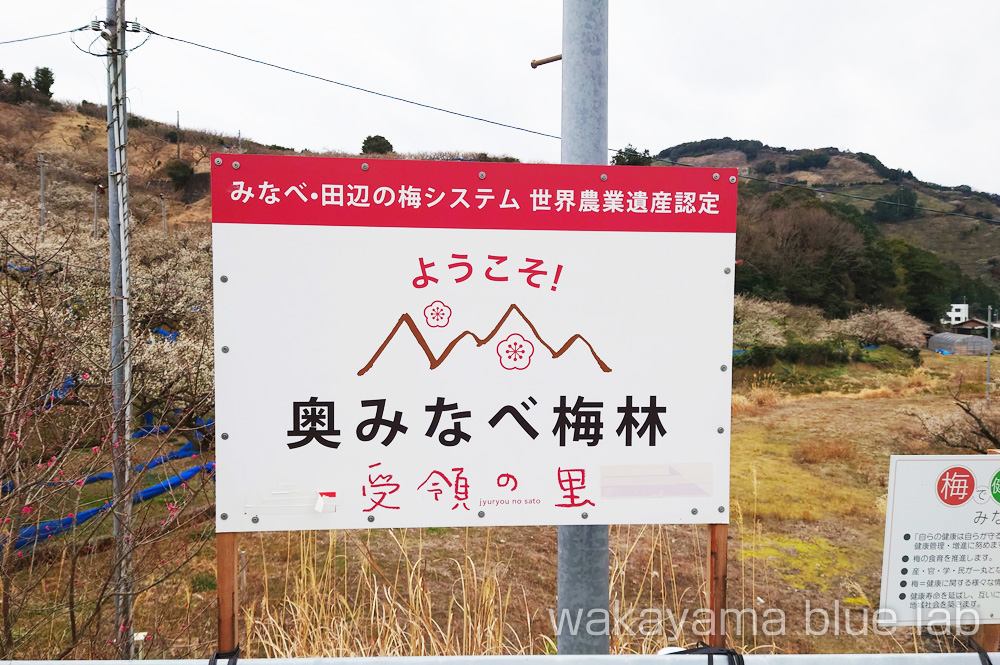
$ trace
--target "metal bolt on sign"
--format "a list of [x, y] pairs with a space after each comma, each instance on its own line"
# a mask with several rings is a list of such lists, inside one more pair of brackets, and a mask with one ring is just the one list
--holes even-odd
[[[369, 170], [369, 166], [368, 163], [362, 163], [361, 168], [364, 172], [365, 171]], [[372, 520], [369, 521], [373, 521], [373, 517], [372, 515]]]
[[485, 517], [485, 512], [483, 511], [479, 511], [478, 513], [478, 517], [481, 518]]
[[223, 346], [221, 349], [222, 353], [228, 353], [229, 351], [229, 347], [227, 346]]
[[725, 507], [723, 506], [719, 506], [718, 508], [718, 512], [723, 513], [725, 512]]
[[479, 179], [483, 180], [484, 178], [485, 180], [486, 176], [485, 172], [481, 171], [478, 175]]
[[224, 161], [220, 158], [215, 158], [214, 160], [214, 164], [217, 166], [221, 166], [223, 162]]
[[257, 524], [259, 521], [259, 517], [255, 515], [251, 519], [252, 523]]
[[608, 176], [606, 174], [602, 174], [601, 176], [601, 180], [603, 181], [607, 181], [608, 180]]
[[727, 371], [728, 368], [727, 365], [722, 365], [719, 369], [723, 372]]
[[226, 513], [222, 513], [220, 516], [222, 520], [227, 520], [228, 518], [228, 514]]
[[726, 274], [730, 274], [731, 272], [731, 268], [727, 267], [724, 269], [724, 273]]
[[730, 176], [729, 181], [730, 183], [735, 184], [737, 180], [737, 177], [735, 176]]
[[240, 164], [238, 161], [234, 161], [232, 164], [232, 168], [234, 169], [238, 169], [240, 168]]
[[368, 522], [370, 522], [370, 523], [375, 521], [375, 519], [374, 515], [369, 515], [367, 518]]
[[228, 433], [223, 433], [222, 432], [221, 437], [223, 440], [228, 440], [229, 437]]
[[717, 431], [721, 434], [725, 431], [723, 427], [719, 427]]
[[693, 515], [697, 515], [699, 511], [698, 510], [697, 508], [692, 508], [691, 510], [691, 514]]
[[224, 283], [228, 282], [228, 278], [226, 275], [222, 275], [220, 278], [220, 280], [223, 284]]
[[583, 512], [581, 515], [582, 519], [586, 519], [588, 518], [588, 514], [587, 512]]
[[716, 181], [720, 179], [720, 175], [718, 173], [714, 173], [713, 176], [713, 180], [717, 180]]

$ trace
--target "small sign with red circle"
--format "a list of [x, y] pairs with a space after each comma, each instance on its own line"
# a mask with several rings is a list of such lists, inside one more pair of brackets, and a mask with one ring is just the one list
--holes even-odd
[[972, 496], [975, 486], [975, 479], [971, 471], [962, 466], [954, 466], [945, 470], [938, 478], [936, 488], [938, 498], [948, 506], [959, 506], [967, 502]]

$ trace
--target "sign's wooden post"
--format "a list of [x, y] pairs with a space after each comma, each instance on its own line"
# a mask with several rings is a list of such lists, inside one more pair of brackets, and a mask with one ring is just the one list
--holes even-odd
[[[973, 636], [973, 639], [988, 652], [995, 652], [1000, 650], [1000, 624], [980, 624]], [[1000, 455], [1000, 449], [989, 449], [986, 454], [995, 455]]]
[[237, 578], [238, 571], [237, 558], [237, 533], [218, 533], [217, 538], [217, 578], [218, 600], [218, 653], [231, 652], [237, 648], [239, 641], [238, 621], [239, 605]]
[[707, 587], [707, 603], [712, 617], [710, 634], [708, 640], [709, 646], [726, 647], [725, 622], [724, 612], [726, 601], [728, 524], [709, 524], [708, 529], [708, 547], [706, 583]]

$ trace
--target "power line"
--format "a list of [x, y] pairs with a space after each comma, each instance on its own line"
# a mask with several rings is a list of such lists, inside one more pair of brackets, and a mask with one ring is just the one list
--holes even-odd
[[[560, 136], [493, 120], [440, 107], [361, 87], [243, 55], [157, 32], [143, 26], [143, 29], [147, 34], [186, 44], [294, 74], [377, 96], [460, 117], [514, 130], [557, 140], [561, 140]], [[837, 191], [821, 189], [795, 183], [790, 183], [746, 175], [738, 175], [740, 179], [767, 183], [771, 185], [798, 189], [856, 200], [878, 203], [941, 215], [991, 222], [991, 220], [973, 215], [951, 211], [943, 211], [930, 208], [868, 197]], [[37, 39], [85, 30], [90, 26], [84, 26], [72, 30], [1, 42], [0, 45]], [[655, 162], [687, 167], [691, 165], [663, 158], [650, 158]], [[608, 152], [617, 153], [623, 149], [612, 149]], [[145, 39], [139, 46], [145, 44]]]
[[411, 100], [397, 96], [357, 86], [297, 70], [258, 59], [242, 55], [156, 32], [147, 28], [142, 28], [147, 32], [152, 35], [198, 47], [204, 49], [291, 73], [322, 81], [350, 89], [402, 102], [416, 106], [445, 113], [502, 127], [558, 140], [560, 137], [550, 134], [451, 110]]
[[90, 24], [72, 29], [59, 32], [23, 38], [4, 41], [0, 41], [0, 45], [3, 45], [33, 40], [56, 36], [84, 30], [90, 29]]
[[[150, 34], [201, 48], [258, 64], [381, 97], [461, 117], [552, 139], [561, 140], [559, 136], [448, 109], [349, 84], [275, 64], [259, 59], [250, 57], [160, 33], [144, 27], [143, 30]], [[942, 215], [985, 221], [991, 221], [972, 215], [949, 211], [942, 211], [924, 207], [829, 190], [818, 189], [794, 183], [774, 181], [747, 175], [739, 175], [740, 179], [763, 182], [776, 186], [803, 189], [818, 193], [872, 202], [879, 202], [889, 205]], [[655, 161], [681, 166], [692, 166], [671, 160], [656, 158], [651, 158]], [[621, 150], [609, 149], [613, 154]]]

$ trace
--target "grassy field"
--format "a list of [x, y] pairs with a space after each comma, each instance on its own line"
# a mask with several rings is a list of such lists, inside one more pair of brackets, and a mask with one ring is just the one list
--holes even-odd
[[[985, 386], [985, 358], [948, 358], [924, 352], [919, 369], [900, 360], [901, 354], [877, 349], [866, 362], [840, 367], [814, 368], [776, 366], [765, 371], [741, 370], [735, 373], [731, 487], [733, 518], [729, 548], [729, 608], [785, 611], [784, 635], [762, 635], [760, 613], [755, 633], [748, 612], [729, 620], [730, 642], [743, 651], [836, 652], [942, 650], [949, 644], [905, 630], [889, 636], [875, 635], [869, 622], [866, 635], [809, 635], [806, 629], [806, 607], [849, 612], [854, 632], [878, 604], [889, 454], [946, 453], [928, 442], [912, 411], [944, 415], [954, 410], [946, 388], [960, 378], [970, 390]], [[244, 535], [239, 542], [246, 555], [241, 587], [245, 652], [252, 656], [377, 655], [551, 653], [555, 648], [549, 610], [556, 608], [555, 528], [526, 528], [385, 530]], [[611, 635], [614, 652], [649, 652], [663, 646], [696, 641], [699, 627], [690, 615], [702, 605], [705, 527], [655, 526], [611, 526], [612, 602], [626, 618]], [[215, 564], [211, 520], [201, 520], [140, 555], [174, 563], [174, 572], [139, 595], [135, 629], [149, 635], [141, 644], [149, 657], [200, 657], [211, 651], [215, 635]], [[71, 573], [67, 555], [45, 558], [46, 548], [39, 548], [37, 564], [23, 570], [42, 598], [69, 573], [82, 584], [99, 579], [108, 557], [98, 552], [77, 560]], [[52, 656], [48, 645], [69, 628], [63, 600], [54, 595], [30, 610], [35, 631], [22, 657]], [[671, 617], [657, 633], [639, 634], [640, 612], [654, 607]], [[103, 644], [78, 647], [73, 657], [101, 654]], [[169, 445], [151, 438], [142, 444], [149, 455]], [[154, 504], [150, 516], [168, 512], [171, 496]], [[79, 501], [100, 501], [99, 490], [89, 489]]]

